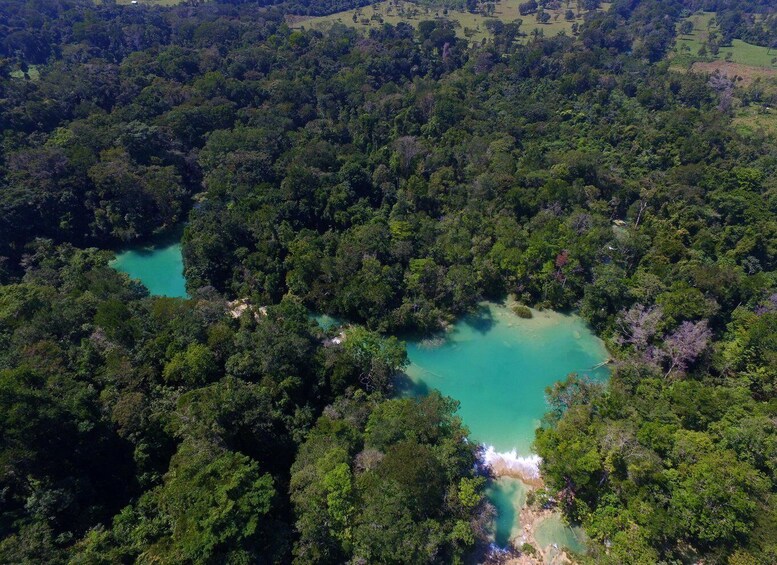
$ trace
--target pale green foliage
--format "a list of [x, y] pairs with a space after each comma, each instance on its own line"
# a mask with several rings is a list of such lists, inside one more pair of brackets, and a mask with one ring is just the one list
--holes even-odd
[[458, 492], [458, 499], [461, 506], [466, 509], [471, 509], [478, 505], [482, 499], [482, 491], [485, 481], [483, 477], [474, 477], [476, 478], [463, 477], [459, 483]]
[[217, 368], [214, 355], [210, 349], [205, 345], [194, 343], [187, 347], [185, 351], [177, 353], [164, 368], [163, 375], [166, 381], [173, 383], [204, 384], [214, 375]]
[[333, 535], [343, 543], [350, 543], [351, 535], [350, 525], [354, 510], [352, 475], [349, 465], [344, 462], [336, 463], [330, 470], [324, 470], [331, 465], [333, 451], [328, 456], [319, 461], [317, 466], [321, 475], [321, 481], [326, 497], [326, 507], [331, 520], [330, 527]]
[[475, 542], [475, 535], [469, 522], [462, 520], [458, 520], [454, 525], [451, 535], [452, 539], [460, 542], [466, 546], [472, 546]]
[[767, 493], [768, 484], [764, 477], [747, 464], [739, 462], [730, 451], [706, 453], [698, 462], [687, 465], [681, 465], [677, 474], [678, 480], [671, 503], [671, 509], [690, 532], [700, 540], [713, 543], [732, 542], [750, 531], [758, 500]]
[[398, 370], [402, 369], [407, 363], [407, 356], [404, 344], [393, 336], [385, 337], [360, 326], [348, 329], [344, 346], [346, 352], [361, 371], [361, 380], [369, 390], [387, 391], [392, 387], [392, 380]]
[[182, 558], [196, 562], [208, 561], [220, 554], [235, 555], [241, 553], [241, 546], [250, 546], [258, 531], [262, 516], [270, 510], [274, 493], [273, 480], [270, 475], [261, 473], [258, 464], [242, 454], [227, 452], [210, 456], [199, 452], [202, 446], [184, 444], [174, 459], [161, 495], [161, 507], [170, 517], [172, 534], [170, 552]]

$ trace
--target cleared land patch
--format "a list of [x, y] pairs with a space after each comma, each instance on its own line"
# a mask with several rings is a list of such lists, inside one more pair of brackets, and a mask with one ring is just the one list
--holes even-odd
[[753, 105], [740, 108], [736, 111], [736, 116], [733, 120], [733, 124], [739, 133], [745, 135], [752, 135], [761, 132], [768, 136], [777, 138], [777, 109], [765, 106], [757, 105]]
[[[715, 22], [715, 12], [698, 12], [677, 24], [677, 38], [674, 50], [670, 56], [672, 68], [683, 73], [689, 71], [710, 74], [717, 72], [735, 81], [736, 88], [734, 92], [735, 99], [733, 124], [739, 133], [747, 136], [763, 134], [777, 138], [777, 110], [765, 103], [752, 102], [741, 105], [743, 98], [738, 88], [748, 88], [758, 80], [764, 95], [777, 88], [777, 50], [750, 44], [738, 39], [732, 40], [731, 45], [721, 45], [719, 28]], [[717, 49], [710, 48], [715, 45]]]
[[[709, 48], [710, 40], [714, 42], [720, 35], [714, 12], [699, 12], [678, 23], [677, 28], [677, 38], [672, 56], [672, 65], [688, 67], [699, 62], [712, 63], [719, 61], [760, 68], [777, 70], [777, 51], [769, 48], [750, 44], [735, 38], [730, 45], [719, 45], [717, 53]], [[689, 33], [683, 33], [683, 24], [687, 21], [691, 22], [693, 27]]]
[[[547, 23], [539, 23], [535, 14], [521, 16], [517, 6], [525, 0], [500, 0], [494, 3], [494, 11], [490, 16], [458, 10], [424, 6], [403, 0], [386, 0], [365, 7], [320, 17], [288, 17], [289, 24], [296, 29], [306, 28], [324, 30], [338, 23], [364, 31], [381, 26], [385, 23], [396, 25], [401, 22], [417, 27], [420, 22], [425, 20], [446, 19], [452, 22], [458, 37], [474, 42], [479, 42], [491, 36], [487, 26], [488, 20], [509, 23], [522, 20], [520, 31], [530, 37], [539, 30], [546, 38], [561, 33], [573, 35], [573, 24], [581, 24], [584, 11], [577, 11], [577, 2], [564, 2], [559, 9], [544, 11], [551, 17]], [[572, 10], [574, 17], [571, 21], [566, 19], [566, 10]], [[602, 3], [600, 10], [609, 10], [610, 3]]]
[[741, 86], [749, 86], [756, 78], [777, 78], [777, 68], [766, 68], [718, 60], [709, 62], [698, 61], [692, 64], [691, 70], [695, 72], [708, 73], [712, 74], [716, 71], [725, 76], [731, 79], [740, 78], [736, 83]]

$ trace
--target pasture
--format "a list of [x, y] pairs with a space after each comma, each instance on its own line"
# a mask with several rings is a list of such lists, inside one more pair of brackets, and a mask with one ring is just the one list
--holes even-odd
[[[385, 23], [396, 25], [401, 22], [417, 27], [421, 21], [435, 19], [447, 19], [453, 23], [457, 36], [468, 41], [478, 43], [491, 36], [486, 24], [490, 20], [497, 20], [507, 24], [522, 19], [520, 31], [530, 38], [537, 30], [547, 37], [562, 33], [573, 35], [573, 23], [582, 23], [583, 12], [577, 10], [577, 2], [562, 2], [562, 8], [546, 11], [550, 16], [548, 23], [539, 23], [534, 14], [523, 16], [519, 14], [518, 5], [524, 0], [499, 0], [494, 3], [494, 12], [488, 16], [481, 13], [471, 13], [467, 11], [424, 6], [404, 0], [384, 0], [375, 4], [361, 8], [320, 17], [290, 17], [289, 21], [292, 28], [320, 29], [324, 30], [338, 23], [364, 31], [382, 26]], [[568, 21], [564, 15], [569, 8], [574, 14], [574, 19]], [[609, 9], [609, 4], [602, 3], [602, 10]]]
[[[720, 35], [715, 20], [715, 12], [698, 12], [685, 19], [693, 24], [692, 32], [685, 34], [681, 33], [683, 22], [678, 23], [677, 30], [677, 38], [672, 59], [673, 65], [687, 67], [698, 61], [714, 62], [719, 61], [770, 70], [777, 69], [777, 51], [764, 47], [750, 44], [735, 38], [730, 45], [720, 45], [718, 53], [713, 53], [706, 45], [709, 39]], [[700, 51], [704, 47], [706, 54], [700, 55]]]

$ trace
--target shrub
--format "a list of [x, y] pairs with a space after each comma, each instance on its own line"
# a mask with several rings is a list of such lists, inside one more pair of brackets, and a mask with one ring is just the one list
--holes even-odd
[[519, 317], [525, 319], [532, 319], [533, 315], [530, 308], [524, 305], [515, 305], [512, 309], [515, 314]]
[[535, 557], [535, 558], [539, 556], [537, 550], [529, 543], [523, 543], [520, 549], [521, 553], [522, 553], [528, 556]]

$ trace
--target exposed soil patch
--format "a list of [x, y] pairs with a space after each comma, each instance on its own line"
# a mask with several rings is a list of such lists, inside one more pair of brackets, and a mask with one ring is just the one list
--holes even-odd
[[723, 75], [731, 79], [738, 78], [737, 83], [740, 86], [748, 86], [757, 78], [777, 78], [777, 70], [758, 67], [723, 61], [715, 61], [711, 62], [694, 62], [690, 70], [700, 73], [707, 73], [711, 74], [718, 70]]

